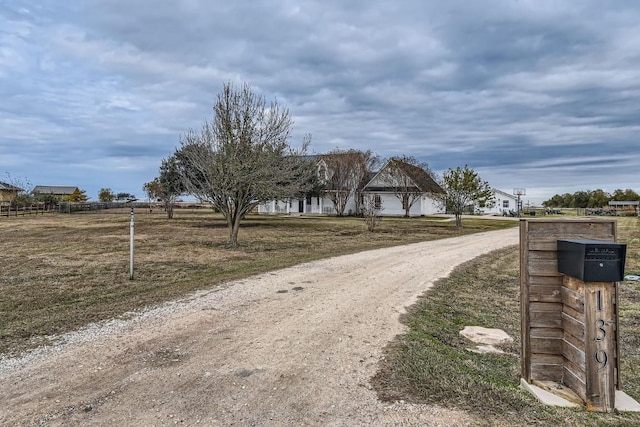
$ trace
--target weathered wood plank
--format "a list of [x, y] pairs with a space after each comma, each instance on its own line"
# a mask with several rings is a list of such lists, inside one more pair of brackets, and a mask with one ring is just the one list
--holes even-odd
[[584, 401], [586, 401], [586, 385], [583, 379], [573, 370], [571, 366], [565, 365], [562, 376], [563, 376], [563, 383], [567, 385], [571, 389]]
[[584, 322], [584, 312], [582, 311], [578, 311], [568, 306], [563, 306], [563, 313], [564, 313], [582, 322]]
[[566, 340], [562, 340], [562, 354], [565, 358], [578, 366], [585, 366], [585, 352], [571, 343]]
[[531, 376], [537, 380], [542, 381], [561, 381], [563, 373], [563, 364], [545, 364], [531, 363]]
[[530, 288], [530, 294], [529, 299], [533, 302], [547, 302], [562, 303], [561, 286], [554, 285], [542, 286], [536, 286], [532, 285]]
[[529, 262], [538, 261], [557, 261], [557, 255], [556, 251], [547, 251], [531, 250], [529, 253]]
[[550, 220], [546, 222], [529, 221], [528, 232], [530, 236], [555, 236], [558, 238], [596, 238], [601, 239], [601, 236], [615, 236], [615, 225], [612, 224], [613, 221], [605, 220], [590, 220], [554, 221]]
[[528, 270], [527, 270], [530, 275], [537, 274], [535, 275], [552, 276], [561, 276], [561, 273], [558, 272], [557, 265], [557, 260], [552, 259], [544, 260], [539, 259], [535, 260], [530, 260], [528, 266]]
[[543, 338], [531, 337], [530, 339], [531, 345], [534, 350], [535, 354], [550, 354], [554, 355], [561, 354], [564, 342], [562, 338]]
[[531, 355], [531, 362], [535, 364], [544, 365], [562, 365], [564, 362], [564, 357], [559, 354], [545, 354], [535, 353]]
[[561, 300], [564, 305], [570, 307], [579, 312], [584, 312], [584, 294], [564, 286], [560, 288], [561, 294]]
[[535, 302], [531, 301], [530, 304], [530, 311], [538, 313], [544, 312], [557, 313], [561, 313], [563, 307], [562, 303]]
[[584, 282], [569, 276], [563, 275], [563, 282], [562, 286], [568, 289], [584, 294]]
[[563, 339], [567, 342], [580, 349], [583, 350], [585, 345], [585, 340], [584, 336], [576, 335], [574, 335], [565, 330], [564, 333]]
[[559, 339], [563, 338], [564, 332], [562, 328], [530, 328], [530, 334], [532, 338], [554, 338]]
[[552, 236], [540, 236], [538, 237], [529, 239], [527, 250], [531, 251], [557, 251], [557, 239]]
[[585, 336], [585, 327], [584, 322], [580, 320], [573, 317], [566, 313], [562, 313], [562, 328], [565, 334], [569, 334], [577, 339], [579, 343], [584, 344]]
[[529, 323], [528, 328], [562, 328], [562, 313], [546, 312], [529, 312]]
[[529, 285], [532, 286], [558, 286], [558, 287], [562, 286], [562, 276], [554, 272], [553, 276], [536, 275], [534, 274], [529, 276]]

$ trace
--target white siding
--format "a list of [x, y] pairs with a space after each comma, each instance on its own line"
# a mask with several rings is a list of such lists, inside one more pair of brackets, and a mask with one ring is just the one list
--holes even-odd
[[[405, 216], [405, 210], [403, 209], [401, 200], [393, 193], [387, 192], [369, 192], [365, 195], [371, 196], [375, 194], [380, 196], [383, 209], [381, 213], [382, 216]], [[410, 216], [423, 216], [435, 214], [440, 211], [438, 202], [424, 194], [421, 198], [414, 203], [409, 212]]]

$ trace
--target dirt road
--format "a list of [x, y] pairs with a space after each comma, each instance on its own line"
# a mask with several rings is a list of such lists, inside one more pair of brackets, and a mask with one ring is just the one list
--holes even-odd
[[194, 295], [188, 300], [174, 302], [130, 318], [98, 325], [64, 337], [64, 342], [23, 359], [0, 361], [0, 425], [92, 426], [217, 425], [223, 426], [338, 425], [474, 425], [473, 415], [429, 406], [379, 402], [368, 381], [375, 373], [382, 348], [402, 329], [398, 316], [438, 279], [447, 276], [456, 265], [489, 251], [517, 243], [517, 228], [373, 251], [317, 261], [231, 283], [219, 289]]

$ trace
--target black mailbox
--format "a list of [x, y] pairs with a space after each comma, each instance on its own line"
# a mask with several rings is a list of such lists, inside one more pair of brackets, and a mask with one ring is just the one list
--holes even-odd
[[557, 240], [558, 272], [578, 279], [585, 282], [614, 282], [623, 280], [626, 254], [626, 245], [608, 241], [580, 239]]

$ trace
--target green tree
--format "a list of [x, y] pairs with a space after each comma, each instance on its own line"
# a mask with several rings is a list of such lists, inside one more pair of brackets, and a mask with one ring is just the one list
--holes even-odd
[[588, 207], [593, 208], [600, 208], [607, 205], [611, 198], [610, 194], [601, 189], [596, 189], [590, 193], [590, 199], [589, 197]]
[[589, 190], [581, 190], [583, 191], [578, 191], [573, 194], [573, 202], [571, 207], [580, 208], [587, 208], [588, 206], [591, 195]]
[[174, 211], [175, 205], [178, 199], [185, 191], [185, 187], [180, 170], [179, 163], [175, 155], [163, 160], [159, 169], [161, 175], [152, 181], [144, 184], [143, 189], [151, 200], [155, 200], [160, 199], [163, 203], [168, 219], [172, 219], [174, 215]]
[[102, 202], [111, 202], [115, 199], [115, 195], [113, 192], [111, 188], [101, 188], [99, 192], [99, 201]]
[[619, 189], [616, 189], [613, 194], [612, 199], [616, 201], [640, 201], [640, 195], [633, 190], [631, 189], [627, 189], [623, 190]]
[[570, 208], [570, 207], [574, 207], [574, 195], [569, 193], [565, 193], [562, 195], [563, 201], [563, 207]]
[[131, 193], [125, 192], [120, 192], [116, 194], [116, 200], [119, 201], [124, 201], [132, 199], [135, 199], [135, 195]]
[[543, 202], [542, 201], [542, 205], [549, 208], [553, 208], [564, 207], [563, 204], [564, 201], [562, 196], [558, 194], [556, 194], [549, 199]]
[[256, 95], [246, 83], [238, 90], [227, 82], [217, 97], [212, 121], [204, 123], [200, 131], [191, 130], [181, 137], [180, 147], [174, 155], [185, 185], [186, 192], [210, 204], [224, 215], [229, 229], [228, 248], [238, 247], [238, 233], [242, 219], [258, 204], [270, 200], [284, 200], [311, 189], [304, 187], [311, 184], [310, 175], [316, 173], [314, 165], [304, 154], [311, 138], [306, 137], [301, 150], [293, 150], [288, 143], [293, 122], [287, 109], [281, 107], [277, 102], [267, 103], [264, 97]]
[[488, 182], [481, 179], [477, 172], [465, 165], [464, 168], [449, 169], [443, 173], [440, 185], [445, 192], [441, 194], [434, 194], [434, 197], [438, 198], [447, 210], [454, 213], [457, 228], [462, 226], [462, 214], [465, 209], [477, 203], [483, 203], [486, 205], [492, 202], [494, 198], [492, 189]]
[[88, 200], [88, 196], [86, 195], [86, 191], [76, 188], [72, 194], [65, 196], [64, 200], [68, 202], [84, 202]]

